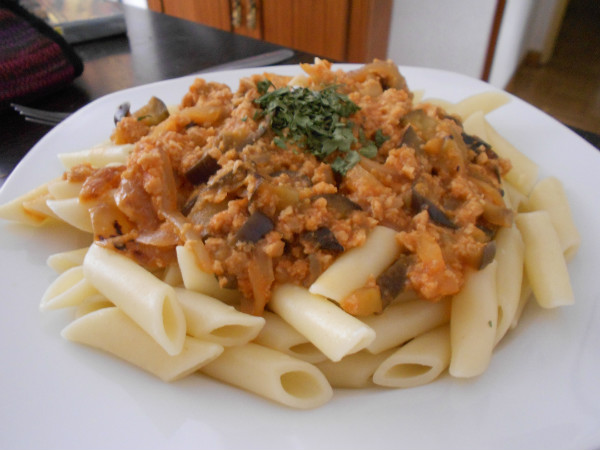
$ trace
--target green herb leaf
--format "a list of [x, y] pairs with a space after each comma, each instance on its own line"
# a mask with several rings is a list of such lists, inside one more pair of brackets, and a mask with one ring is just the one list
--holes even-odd
[[[356, 164], [360, 159], [360, 155], [351, 149], [357, 141], [353, 133], [353, 123], [346, 119], [361, 109], [346, 96], [338, 92], [335, 86], [330, 86], [319, 91], [315, 91], [305, 88], [294, 88], [286, 87], [268, 91], [272, 84], [267, 79], [264, 84], [256, 87], [262, 95], [254, 101], [261, 109], [261, 113], [254, 116], [268, 117], [270, 126], [277, 136], [291, 142], [311, 153], [322, 160], [337, 152], [349, 154], [337, 156], [341, 162], [331, 164], [334, 171], [346, 173], [348, 164]], [[273, 142], [282, 148], [283, 140]]]
[[381, 129], [377, 129], [375, 133], [373, 138], [374, 138], [375, 145], [379, 148], [388, 140], [390, 139], [390, 136], [384, 135]]
[[368, 141], [360, 150], [359, 148], [359, 153], [363, 156], [367, 158], [374, 158], [377, 154], [378, 148], [377, 148], [375, 143], [371, 141]]
[[258, 82], [257, 83], [257, 88], [258, 92], [262, 95], [266, 94], [269, 88], [269, 87], [274, 86], [270, 80], [266, 79], [265, 79]]
[[274, 143], [279, 147], [283, 149], [286, 149], [287, 147], [285, 141], [280, 137], [275, 137], [273, 140]]
[[338, 156], [331, 165], [333, 170], [343, 175], [344, 175], [353, 167], [360, 161], [360, 155], [355, 151], [351, 151], [345, 155], [345, 157]]

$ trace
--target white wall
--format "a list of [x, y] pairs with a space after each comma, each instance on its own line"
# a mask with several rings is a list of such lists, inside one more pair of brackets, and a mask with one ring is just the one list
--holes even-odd
[[465, 74], [480, 79], [483, 69], [497, 0], [394, 0], [393, 5], [391, 27], [388, 46], [388, 57], [398, 64], [437, 68]]
[[504, 88], [510, 80], [528, 48], [526, 46], [527, 36], [532, 17], [532, 13], [535, 9], [535, 0], [509, 0], [506, 4], [498, 39], [496, 45], [496, 49], [490, 73], [489, 82], [493, 85], [500, 88]]
[[551, 56], [554, 46], [569, 0], [536, 0], [527, 36], [527, 40], [525, 44], [527, 49], [536, 51], [540, 54], [542, 63], [547, 62]]
[[135, 6], [143, 9], [147, 9], [147, 0], [121, 0], [122, 3], [132, 6]]
[[[401, 65], [410, 65], [443, 69], [464, 74], [478, 79], [482, 75], [497, 0], [394, 0], [388, 48], [388, 57]], [[527, 50], [536, 50], [544, 56], [550, 38], [559, 25], [556, 20], [557, 12], [563, 11], [568, 0], [507, 0], [489, 80], [495, 86], [504, 88], [511, 78]]]

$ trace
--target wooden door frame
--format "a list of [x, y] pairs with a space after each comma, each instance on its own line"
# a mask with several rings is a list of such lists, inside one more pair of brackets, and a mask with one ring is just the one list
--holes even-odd
[[489, 38], [484, 65], [481, 77], [482, 81], [489, 81], [490, 75], [498, 39], [506, 4], [506, 0], [497, 0], [495, 11]]

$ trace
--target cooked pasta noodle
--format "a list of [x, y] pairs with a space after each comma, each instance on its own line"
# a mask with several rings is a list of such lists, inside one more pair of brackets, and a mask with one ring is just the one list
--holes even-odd
[[172, 355], [177, 355], [183, 347], [186, 329], [186, 321], [174, 289], [127, 258], [112, 251], [93, 244], [85, 256], [83, 270], [86, 280], [130, 317], [162, 346], [166, 352]]
[[443, 325], [420, 335], [395, 351], [381, 363], [373, 375], [373, 382], [378, 385], [389, 387], [406, 388], [418, 386], [430, 383], [441, 375], [449, 365], [451, 354], [449, 325]]
[[490, 362], [496, 336], [498, 308], [496, 285], [496, 276], [497, 262], [495, 261], [481, 271], [471, 273], [463, 289], [452, 300], [450, 328], [451, 358], [449, 371], [452, 376], [459, 377], [474, 377], [484, 372]]
[[117, 307], [106, 307], [86, 314], [69, 324], [62, 332], [63, 338], [91, 346], [112, 354], [137, 366], [151, 373], [165, 381], [173, 381], [186, 376], [218, 357], [223, 352], [223, 347], [215, 343], [203, 341], [189, 336], [185, 338], [181, 351], [174, 355], [169, 354], [154, 340]]
[[44, 293], [39, 307], [42, 311], [67, 307], [76, 306], [83, 302], [85, 299], [99, 293], [85, 277], [82, 266], [76, 266], [69, 269], [64, 272], [50, 284]]
[[289, 406], [304, 409], [315, 408], [322, 405], [331, 399], [333, 393], [331, 387], [322, 373], [314, 366], [306, 362], [294, 358], [286, 354], [252, 343], [227, 348], [222, 355], [213, 362], [203, 367], [201, 371], [212, 377], [247, 390]]

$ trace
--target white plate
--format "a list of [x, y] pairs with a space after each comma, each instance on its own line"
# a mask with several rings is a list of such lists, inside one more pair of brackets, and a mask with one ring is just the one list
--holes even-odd
[[[557, 448], [588, 449], [600, 447], [600, 278], [598, 268], [600, 217], [597, 196], [600, 192], [600, 152], [559, 123], [517, 98], [488, 116], [491, 123], [514, 144], [541, 165], [541, 175], [557, 175], [564, 183], [584, 245], [570, 265], [576, 305], [548, 312], [530, 304], [519, 326], [498, 346], [489, 369], [477, 379], [463, 381], [446, 377], [429, 385], [408, 390], [337, 391], [333, 400], [322, 408], [309, 411], [294, 411], [198, 375], [168, 385], [137, 369], [101, 353], [63, 340], [58, 333], [71, 320], [68, 312], [39, 313], [38, 306], [43, 291], [56, 275], [44, 264], [49, 254], [84, 244], [85, 239], [62, 228], [31, 229], [0, 223], [0, 267], [3, 307], [0, 316], [1, 368], [0, 373], [0, 449], [91, 449], [95, 448], [312, 449], [331, 448], [358, 449], [462, 449]], [[82, 149], [106, 139], [113, 127], [112, 118], [116, 105], [129, 100], [134, 108], [144, 104], [151, 95], [157, 95], [169, 104], [178, 102], [193, 79], [188, 77], [139, 87], [112, 94], [91, 103], [48, 133], [24, 158], [0, 191], [0, 204], [58, 175], [62, 171], [56, 153]], [[425, 89], [427, 96], [456, 101], [475, 93], [492, 89], [488, 84], [461, 75], [435, 70], [405, 67], [401, 69], [412, 89]], [[236, 87], [239, 77], [262, 69], [204, 75], [207, 79], [220, 81]], [[271, 72], [294, 73], [297, 67], [266, 68]]]

